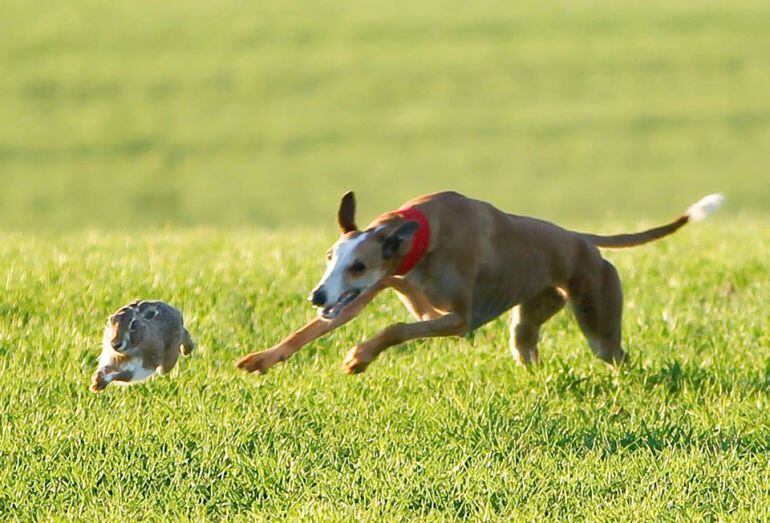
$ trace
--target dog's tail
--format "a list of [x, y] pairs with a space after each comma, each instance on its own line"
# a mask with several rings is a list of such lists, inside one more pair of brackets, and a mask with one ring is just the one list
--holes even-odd
[[675, 232], [687, 223], [701, 221], [717, 209], [724, 202], [724, 195], [716, 193], [706, 196], [691, 206], [677, 219], [665, 225], [635, 233], [606, 236], [590, 234], [582, 234], [598, 247], [607, 248], [626, 248], [640, 245], [660, 239]]

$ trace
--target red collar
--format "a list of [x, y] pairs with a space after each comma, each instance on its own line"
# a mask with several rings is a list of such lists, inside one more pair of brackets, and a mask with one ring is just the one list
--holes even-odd
[[395, 274], [402, 276], [409, 272], [423, 257], [427, 251], [430, 243], [430, 224], [425, 214], [413, 207], [403, 207], [393, 212], [393, 214], [398, 215], [408, 220], [417, 222], [419, 226], [412, 239], [412, 243], [410, 251], [405, 254]]

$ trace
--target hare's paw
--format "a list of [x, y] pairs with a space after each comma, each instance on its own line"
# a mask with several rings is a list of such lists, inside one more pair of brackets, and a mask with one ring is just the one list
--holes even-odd
[[95, 393], [98, 393], [105, 389], [109, 382], [104, 376], [101, 372], [98, 372], [93, 375], [92, 380], [90, 387], [90, 390]]

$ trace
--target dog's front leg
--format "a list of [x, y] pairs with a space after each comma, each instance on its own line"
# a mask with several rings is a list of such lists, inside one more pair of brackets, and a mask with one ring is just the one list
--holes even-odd
[[455, 313], [450, 313], [435, 319], [411, 323], [397, 323], [386, 328], [374, 337], [358, 345], [349, 351], [343, 363], [343, 370], [348, 373], [359, 373], [364, 371], [367, 367], [381, 352], [390, 347], [407, 341], [422, 338], [461, 335], [466, 333], [469, 325], [462, 315]]
[[396, 291], [400, 299], [415, 318], [419, 320], [431, 320], [440, 318], [443, 314], [432, 305], [423, 291], [417, 286], [402, 277], [390, 277], [388, 285]]
[[389, 278], [385, 278], [377, 284], [361, 293], [362, 294], [341, 311], [337, 317], [331, 320], [327, 320], [320, 317], [316, 318], [284, 339], [277, 345], [264, 351], [249, 354], [238, 361], [237, 367], [249, 372], [266, 373], [268, 369], [280, 362], [285, 361], [304, 346], [323, 335], [347, 323], [359, 314], [363, 307], [373, 300], [376, 295], [388, 286]]

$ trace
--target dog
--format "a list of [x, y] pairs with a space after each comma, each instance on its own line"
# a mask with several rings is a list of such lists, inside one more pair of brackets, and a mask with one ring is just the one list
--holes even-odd
[[511, 309], [510, 339], [511, 351], [523, 366], [540, 360], [537, 346], [542, 325], [569, 303], [579, 326], [593, 352], [605, 362], [616, 367], [627, 359], [621, 343], [622, 289], [616, 268], [601, 256], [600, 248], [625, 248], [641, 245], [670, 235], [688, 223], [704, 219], [723, 202], [723, 195], [711, 194], [698, 201], [673, 222], [641, 232], [606, 236], [570, 231], [544, 220], [505, 213], [488, 203], [453, 192], [441, 192], [413, 199], [397, 210], [379, 216], [362, 231], [355, 222], [356, 201], [352, 191], [342, 197], [336, 218], [342, 234], [327, 253], [327, 269], [308, 298], [319, 311], [318, 317], [271, 349], [243, 357], [237, 366], [245, 371], [264, 373], [275, 364], [285, 360], [309, 342], [351, 320], [382, 290], [392, 287], [416, 321], [412, 323], [395, 323], [350, 350], [343, 361], [344, 372], [360, 373], [386, 349], [413, 339], [465, 335]]

